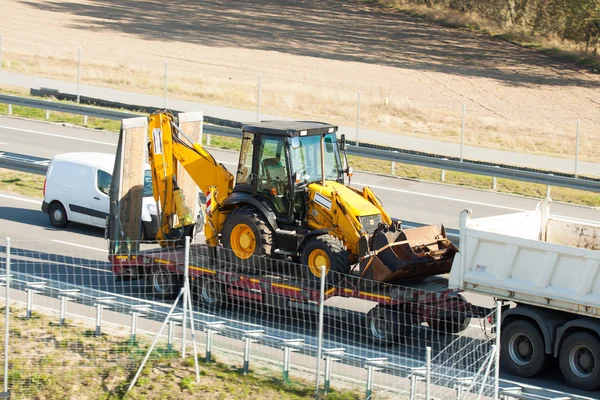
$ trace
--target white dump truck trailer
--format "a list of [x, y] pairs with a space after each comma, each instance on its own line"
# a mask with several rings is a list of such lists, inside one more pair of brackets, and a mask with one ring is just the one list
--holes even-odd
[[507, 372], [524, 377], [531, 377], [548, 371], [558, 364], [565, 379], [572, 387], [592, 391], [600, 386], [600, 227], [598, 223], [549, 215], [550, 200], [546, 199], [539, 204], [536, 210], [486, 218], [470, 219], [471, 210], [464, 210], [460, 218], [460, 252], [454, 260], [450, 278], [450, 287], [456, 287], [469, 292], [492, 296], [511, 306], [503, 312], [501, 327], [501, 362]]

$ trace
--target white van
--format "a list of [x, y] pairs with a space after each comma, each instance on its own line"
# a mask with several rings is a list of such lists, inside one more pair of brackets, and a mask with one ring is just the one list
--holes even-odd
[[[44, 200], [42, 204], [42, 211], [49, 215], [50, 223], [57, 228], [64, 228], [70, 221], [104, 228], [106, 224], [106, 218], [109, 214], [109, 189], [112, 179], [112, 174], [115, 161], [115, 155], [90, 152], [68, 153], [55, 156], [52, 160], [47, 171], [44, 187]], [[150, 169], [147, 164], [144, 176], [142, 216], [142, 239], [154, 239], [157, 231], [158, 223], [156, 204], [153, 197], [151, 175]]]

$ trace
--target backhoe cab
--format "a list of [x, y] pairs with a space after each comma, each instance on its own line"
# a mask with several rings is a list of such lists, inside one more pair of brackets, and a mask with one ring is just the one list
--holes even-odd
[[240, 155], [234, 183], [233, 176], [199, 144], [185, 141], [185, 134], [178, 129], [169, 113], [159, 113], [149, 117], [149, 157], [153, 170], [155, 197], [162, 207], [160, 234], [167, 238], [190, 231], [187, 224], [193, 223], [187, 216], [187, 210], [179, 207], [180, 201], [173, 173], [174, 160], [180, 163], [207, 197], [205, 234], [208, 245], [222, 245], [232, 251], [234, 257], [244, 260], [253, 256], [274, 257], [287, 256], [309, 267], [298, 273], [312, 278], [320, 277], [322, 265], [329, 271], [349, 273], [352, 264], [360, 263], [361, 276], [384, 281], [419, 278], [449, 271], [456, 248], [447, 240], [443, 226], [432, 226], [402, 231], [400, 222], [391, 219], [369, 187], [358, 190], [344, 184], [344, 175], [353, 175], [345, 156], [345, 141], [336, 139], [337, 127], [326, 123], [298, 121], [269, 121], [243, 125]]

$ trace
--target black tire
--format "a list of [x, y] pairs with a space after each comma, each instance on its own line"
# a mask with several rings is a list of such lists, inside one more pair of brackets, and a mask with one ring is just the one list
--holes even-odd
[[150, 272], [146, 276], [146, 280], [145, 282], [147, 294], [152, 295], [155, 299], [162, 300], [169, 300], [173, 299], [178, 295], [181, 288], [181, 277], [173, 273], [166, 268], [161, 266], [154, 266]]
[[367, 315], [367, 329], [369, 338], [374, 344], [379, 345], [394, 343], [398, 341], [400, 332], [399, 325], [393, 311], [377, 306], [372, 308]]
[[600, 343], [597, 337], [587, 332], [575, 332], [567, 337], [561, 345], [559, 353], [559, 363], [562, 374], [566, 381], [573, 387], [584, 390], [594, 390], [600, 386]]
[[57, 201], [50, 204], [48, 212], [50, 221], [53, 226], [57, 228], [63, 228], [67, 226], [69, 222], [66, 211], [64, 207], [60, 202]]
[[535, 376], [545, 371], [552, 362], [552, 355], [546, 354], [543, 337], [538, 328], [528, 321], [520, 320], [515, 320], [504, 327], [501, 333], [501, 357], [502, 365], [506, 371], [514, 375], [527, 378]]
[[[248, 206], [244, 206], [232, 211], [228, 216], [224, 224], [222, 232], [222, 238], [224, 247], [228, 250], [228, 258], [233, 262], [242, 265], [246, 265], [248, 261], [257, 258], [251, 256], [266, 257], [270, 257], [272, 252], [272, 232], [264, 215], [254, 207]], [[239, 251], [247, 248], [240, 243], [236, 244], [236, 226], [239, 229], [245, 229], [243, 225], [249, 228], [253, 235], [254, 244], [252, 249], [247, 252]]]
[[331, 235], [327, 234], [309, 239], [302, 249], [301, 258], [301, 263], [307, 267], [303, 275], [313, 282], [320, 281], [320, 266], [315, 263], [319, 256], [326, 257], [330, 267], [326, 270], [327, 282], [331, 284], [337, 283], [342, 277], [342, 274], [348, 274], [350, 270], [350, 265], [349, 252], [345, 250], [341, 241]]
[[228, 298], [225, 284], [222, 283], [210, 278], [199, 278], [194, 281], [194, 284], [192, 290], [198, 302], [209, 309], [220, 309], [225, 308], [228, 304]]

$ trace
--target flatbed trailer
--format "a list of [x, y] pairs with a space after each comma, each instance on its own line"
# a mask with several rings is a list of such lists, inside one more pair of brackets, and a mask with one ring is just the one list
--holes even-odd
[[[362, 312], [366, 315], [368, 330], [372, 340], [380, 343], [396, 341], [403, 329], [426, 322], [434, 329], [446, 333], [458, 333], [467, 327], [471, 318], [483, 318], [490, 314], [489, 309], [470, 304], [456, 291], [449, 288], [447, 279], [443, 276], [436, 276], [395, 284], [380, 282], [361, 278], [356, 270], [351, 275], [328, 273], [324, 295], [324, 309], [327, 314], [347, 316]], [[192, 283], [192, 289], [201, 305], [215, 309], [220, 308], [233, 301], [266, 305], [282, 309], [316, 311], [320, 301], [320, 282], [311, 275], [297, 272], [307, 266], [282, 260], [259, 257], [231, 262], [233, 258], [226, 249], [212, 247], [202, 244], [192, 244], [190, 248], [188, 273]], [[146, 286], [154, 296], [165, 298], [171, 297], [178, 292], [185, 269], [184, 249], [161, 249], [142, 251], [135, 254], [110, 255], [114, 275], [121, 279], [146, 279]]]

